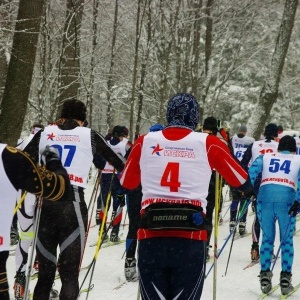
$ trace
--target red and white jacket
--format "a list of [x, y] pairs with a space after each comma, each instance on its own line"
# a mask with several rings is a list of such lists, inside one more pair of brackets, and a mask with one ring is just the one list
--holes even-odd
[[[135, 189], [141, 184], [143, 193], [141, 215], [150, 204], [159, 203], [189, 204], [203, 208], [205, 214], [206, 209], [208, 189], [212, 171], [214, 168], [226, 180], [228, 184], [234, 187], [238, 187], [245, 183], [248, 175], [235, 159], [231, 155], [226, 145], [215, 136], [202, 133], [194, 132], [186, 128], [170, 127], [161, 131], [155, 132], [151, 132], [137, 139], [133, 147], [123, 170], [120, 181], [123, 187], [130, 189]], [[198, 231], [168, 230], [155, 230], [139, 229], [138, 234], [138, 239], [157, 237], [180, 237], [201, 240], [207, 240], [206, 230]]]

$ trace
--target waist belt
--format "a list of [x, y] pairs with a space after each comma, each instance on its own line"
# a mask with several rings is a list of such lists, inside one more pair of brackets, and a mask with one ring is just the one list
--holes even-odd
[[153, 204], [147, 208], [145, 213], [141, 217], [140, 228], [143, 228], [153, 230], [173, 230], [202, 230], [206, 228], [203, 223], [200, 225], [196, 225], [193, 221], [193, 215], [198, 213], [202, 213], [202, 209], [200, 206], [199, 208], [190, 206], [180, 205], [157, 204]]

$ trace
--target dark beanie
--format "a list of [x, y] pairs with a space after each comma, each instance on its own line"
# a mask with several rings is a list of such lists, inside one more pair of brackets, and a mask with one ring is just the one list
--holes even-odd
[[213, 134], [216, 134], [218, 131], [218, 126], [217, 119], [211, 116], [212, 117], [207, 117], [204, 121], [203, 126], [203, 130], [208, 130], [212, 131]]
[[265, 130], [264, 134], [266, 138], [273, 138], [278, 136], [278, 129], [276, 124], [272, 123], [268, 124], [265, 128]]
[[195, 130], [199, 122], [199, 107], [198, 103], [196, 99], [193, 95], [184, 93], [180, 93], [175, 95], [168, 101], [166, 114], [167, 126], [180, 126], [187, 127], [193, 130]]
[[284, 150], [292, 152], [296, 152], [296, 142], [293, 136], [285, 135], [280, 139], [278, 147], [278, 151], [284, 151]]
[[60, 117], [62, 118], [69, 119], [73, 119], [83, 121], [87, 120], [86, 119], [86, 108], [85, 104], [81, 101], [74, 98], [72, 99], [71, 99], [64, 101], [62, 108]]
[[112, 132], [112, 136], [115, 137], [120, 137], [124, 136], [124, 130], [123, 126], [117, 125], [113, 128]]

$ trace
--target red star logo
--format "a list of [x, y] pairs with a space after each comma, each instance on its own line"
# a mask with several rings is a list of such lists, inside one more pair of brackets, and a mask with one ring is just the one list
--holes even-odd
[[151, 148], [153, 149], [152, 154], [152, 155], [155, 154], [159, 156], [160, 156], [160, 153], [158, 153], [164, 149], [162, 147], [161, 149], [158, 143], [156, 146], [152, 146]]
[[53, 141], [53, 138], [56, 136], [52, 133], [50, 134], [48, 134], [48, 136], [47, 140], [49, 140], [49, 139]]

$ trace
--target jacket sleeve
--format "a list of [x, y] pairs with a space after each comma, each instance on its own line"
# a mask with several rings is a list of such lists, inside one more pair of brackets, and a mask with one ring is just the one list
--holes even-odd
[[130, 190], [137, 188], [140, 184], [141, 182], [141, 178], [140, 163], [139, 165], [141, 155], [141, 151], [143, 143], [144, 135], [140, 137], [139, 137], [131, 148], [131, 150], [128, 158], [125, 165], [123, 172], [121, 173], [120, 182], [123, 187]]
[[23, 189], [35, 195], [44, 197], [45, 199], [55, 201], [61, 199], [63, 196], [67, 201], [71, 194], [69, 176], [59, 160], [52, 161], [47, 166], [48, 169], [37, 165], [26, 152], [20, 151], [12, 147], [6, 147], [2, 154], [2, 158], [5, 171], [10, 181], [16, 190], [19, 189]]
[[246, 150], [241, 161], [241, 165], [247, 172], [248, 168], [248, 167], [252, 157], [252, 149], [253, 143], [249, 145]]
[[216, 170], [227, 182], [230, 185], [234, 187], [238, 187], [242, 185], [247, 181], [248, 175], [246, 171], [242, 168], [238, 161], [233, 158], [228, 148], [225, 144], [220, 141], [217, 137], [210, 135], [208, 137], [207, 135], [206, 146], [208, 159], [210, 164], [211, 168]]
[[256, 159], [251, 165], [248, 171], [249, 175], [252, 185], [254, 185], [256, 181], [256, 179], [260, 176], [258, 175], [262, 172], [263, 166], [263, 155], [261, 155], [256, 158]]
[[91, 130], [92, 140], [93, 154], [97, 153], [102, 156], [105, 160], [112, 164], [118, 171], [122, 170], [124, 166], [125, 160], [121, 155], [116, 154], [108, 144], [102, 135], [93, 130]]

